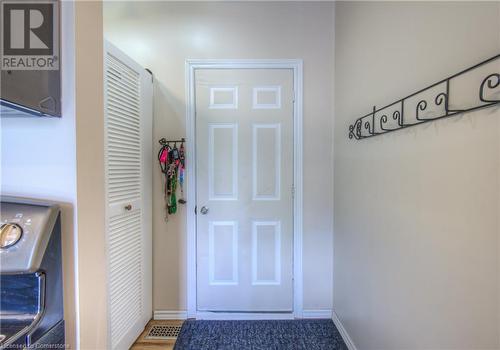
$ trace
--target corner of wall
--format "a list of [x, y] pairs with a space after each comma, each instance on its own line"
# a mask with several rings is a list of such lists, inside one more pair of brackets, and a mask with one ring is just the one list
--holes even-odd
[[64, 297], [65, 338], [70, 347], [75, 349], [79, 347], [79, 313], [78, 290], [78, 258], [77, 237], [76, 204], [76, 158], [75, 103], [75, 7], [73, 2], [63, 1], [61, 4], [61, 72], [62, 94], [62, 112], [63, 118], [70, 119], [71, 123], [68, 132], [72, 133], [71, 138], [72, 155], [73, 160], [71, 165], [74, 178], [73, 179], [71, 191], [73, 195], [73, 203], [62, 206], [62, 223], [65, 234], [62, 240], [63, 245]]
[[[500, 186], [498, 186], [499, 191], [498, 196], [498, 201], [497, 208], [498, 206], [497, 223], [497, 227], [498, 231], [497, 236], [498, 247], [497, 252], [498, 274], [497, 278], [498, 280], [498, 291], [497, 289], [498, 297], [498, 314], [497, 318], [498, 334], [498, 348], [500, 348]], [[498, 11], [498, 32], [497, 30], [498, 36], [498, 42], [497, 44], [498, 48], [498, 52], [500, 52], [500, 2], [497, 3]], [[499, 138], [497, 147], [498, 151], [498, 164], [500, 164], [500, 140]], [[498, 135], [500, 135], [500, 118], [497, 123], [498, 131]], [[500, 117], [500, 110], [498, 113]]]
[[98, 1], [87, 2], [79, 1], [75, 3], [75, 36], [76, 146], [77, 170], [77, 198], [78, 274], [79, 326], [79, 347], [83, 349], [102, 349], [109, 348], [109, 327], [107, 311], [107, 287], [105, 241], [104, 146], [103, 35], [103, 23], [102, 2]]
[[332, 299], [331, 301], [332, 309], [335, 310], [334, 304], [335, 282], [334, 284], [335, 264], [334, 256], [335, 238], [335, 203], [334, 199], [335, 187], [335, 123], [335, 58], [336, 54], [335, 43], [335, 24], [336, 10], [337, 2], [334, 2], [332, 8], [333, 44], [332, 46], [333, 50], [332, 56], [333, 58], [332, 66], [333, 64], [332, 74], [333, 72], [332, 81], [332, 94], [331, 98], [332, 104], [331, 110], [332, 116], [332, 128], [331, 132], [332, 142], [332, 148], [331, 152], [332, 156], [332, 166], [331, 173], [333, 178], [332, 181], [332, 214], [331, 216], [332, 220], [331, 224], [332, 230], [332, 285]]

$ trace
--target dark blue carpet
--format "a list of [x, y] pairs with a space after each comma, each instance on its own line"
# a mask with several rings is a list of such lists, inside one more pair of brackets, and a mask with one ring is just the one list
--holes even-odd
[[249, 349], [256, 350], [273, 349], [277, 350], [286, 349], [329, 350], [348, 350], [332, 320], [326, 319], [316, 319], [314, 320], [269, 320], [247, 321], [225, 321], [191, 320], [185, 321], [176, 342], [174, 350], [234, 349]]

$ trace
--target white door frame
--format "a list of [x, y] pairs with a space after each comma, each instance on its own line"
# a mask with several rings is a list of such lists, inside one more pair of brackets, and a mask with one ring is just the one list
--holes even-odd
[[[303, 306], [302, 242], [302, 232], [303, 228], [302, 219], [303, 193], [303, 139], [302, 132], [303, 110], [303, 62], [299, 59], [232, 60], [214, 59], [188, 59], [185, 64], [186, 94], [186, 168], [187, 224], [187, 318], [196, 318], [241, 319], [302, 318]], [[295, 96], [293, 125], [294, 125], [294, 190], [293, 203], [294, 213], [293, 222], [294, 226], [293, 239], [293, 313], [288, 314], [278, 313], [247, 313], [214, 313], [197, 311], [196, 250], [196, 217], [195, 213], [196, 197], [195, 110], [195, 74], [196, 69], [292, 69], [294, 78], [294, 92]]]

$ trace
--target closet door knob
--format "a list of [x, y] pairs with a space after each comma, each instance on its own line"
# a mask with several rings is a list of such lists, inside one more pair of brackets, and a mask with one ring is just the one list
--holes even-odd
[[130, 204], [127, 205], [123, 208], [128, 211], [132, 210], [132, 205]]
[[205, 215], [209, 212], [209, 208], [205, 206], [204, 206], [200, 209], [200, 213], [203, 215]]

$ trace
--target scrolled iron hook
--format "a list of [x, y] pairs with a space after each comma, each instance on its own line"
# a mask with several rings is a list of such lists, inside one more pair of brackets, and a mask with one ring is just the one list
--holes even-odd
[[[382, 126], [388, 122], [388, 116], [385, 114], [380, 117], [380, 128], [385, 131], [390, 131], [396, 129], [394, 128], [384, 128], [384, 126]], [[401, 126], [400, 120], [401, 116], [401, 112], [397, 110], [392, 113], [392, 119], [398, 122], [398, 126]]]
[[437, 95], [435, 99], [435, 104], [437, 105], [441, 105], [444, 101], [446, 105], [447, 98], [447, 94], [445, 93], [441, 93]]
[[419, 111], [424, 111], [427, 107], [428, 104], [427, 103], [425, 100], [422, 100], [417, 104], [416, 109], [416, 119], [422, 121], [426, 120], [423, 118], [419, 118]]
[[[484, 91], [485, 85], [490, 89], [494, 89], [500, 86], [500, 74], [498, 73], [495, 73], [488, 75], [482, 82], [480, 86], [479, 97], [482, 102], [488, 102], [486, 103], [495, 102], [499, 102], [500, 100], [499, 99], [493, 100], [488, 99], [484, 98]], [[496, 82], [494, 82], [495, 77], [496, 78]]]
[[395, 111], [392, 116], [393, 120], [397, 120], [399, 126], [402, 126], [401, 119], [401, 115], [402, 115], [400, 111]]
[[387, 115], [382, 115], [380, 118], [379, 122], [380, 124], [380, 128], [385, 131], [388, 131], [392, 129], [388, 129], [384, 128], [383, 124], [387, 123], [388, 117], [387, 119]]
[[371, 129], [371, 126], [369, 121], [366, 121], [364, 124], [364, 128], [367, 129], [370, 135], [374, 135], [374, 134]]
[[436, 105], [440, 105], [444, 103], [445, 111], [445, 115], [448, 115], [449, 112], [448, 107], [448, 96], [446, 93], [442, 92], [443, 93], [439, 93], [435, 98], [435, 103]]

